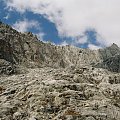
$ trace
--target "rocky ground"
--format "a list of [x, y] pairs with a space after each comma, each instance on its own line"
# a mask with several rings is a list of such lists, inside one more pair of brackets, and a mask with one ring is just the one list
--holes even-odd
[[50, 67], [37, 68], [33, 69], [28, 69], [26, 73], [24, 74], [11, 75], [11, 76], [2, 75], [0, 78], [0, 120], [57, 120], [120, 120], [120, 74], [112, 73], [106, 70], [99, 68], [95, 68], [88, 66], [76, 68], [72, 65], [71, 67], [55, 69]]

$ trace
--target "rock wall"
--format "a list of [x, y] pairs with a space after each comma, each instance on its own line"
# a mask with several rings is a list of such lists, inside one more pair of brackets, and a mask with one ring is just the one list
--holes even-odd
[[64, 67], [73, 66], [81, 66], [85, 64], [88, 65], [93, 65], [99, 67], [101, 67], [118, 72], [119, 70], [115, 68], [111, 69], [111, 67], [115, 67], [117, 67], [119, 63], [118, 59], [118, 63], [113, 65], [114, 66], [110, 66], [109, 62], [105, 62], [108, 61], [110, 61], [114, 59], [116, 60], [117, 58], [114, 56], [120, 54], [120, 49], [117, 45], [113, 44], [113, 45], [107, 48], [98, 50], [93, 50], [77, 48], [76, 47], [67, 45], [68, 46], [56, 46], [49, 43], [44, 43], [38, 40], [36, 36], [29, 32], [27, 33], [20, 33], [13, 29], [9, 26], [2, 23], [0, 25], [0, 59], [3, 59], [11, 63], [12, 64], [22, 65], [26, 67], [34, 67], [51, 66], [56, 68], [61, 67], [66, 68]]

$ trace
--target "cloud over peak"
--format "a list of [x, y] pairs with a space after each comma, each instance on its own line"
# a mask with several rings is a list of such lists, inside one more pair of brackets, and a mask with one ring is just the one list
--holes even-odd
[[[104, 44], [104, 46], [108, 46], [114, 42], [120, 46], [120, 9], [119, 4], [120, 6], [120, 0], [6, 0], [6, 4], [8, 8], [13, 9], [19, 12], [23, 13], [26, 11], [30, 11], [37, 14], [41, 14], [42, 15], [55, 24], [60, 36], [63, 37], [70, 37], [77, 38], [82, 35], [88, 29], [95, 29], [97, 33], [101, 36], [102, 40], [98, 35], [97, 39], [98, 37], [97, 41], [101, 44]], [[86, 42], [86, 39], [82, 40], [84, 39], [79, 40], [79, 42]]]
[[39, 26], [40, 26], [38, 22], [34, 20], [30, 20], [30, 21], [26, 19], [25, 19], [21, 21], [17, 21], [13, 26], [13, 28], [21, 32], [28, 32], [29, 29], [34, 28], [39, 28]]
[[19, 31], [20, 32], [25, 33], [23, 32], [27, 32], [31, 29], [36, 29], [37, 31], [38, 32], [33, 33], [37, 35], [38, 39], [41, 39], [39, 40], [43, 41], [43, 36], [44, 38], [45, 33], [43, 33], [42, 29], [39, 22], [35, 20], [31, 20], [25, 19], [23, 20], [19, 21], [21, 20], [17, 21], [14, 25], [13, 23], [13, 28]]

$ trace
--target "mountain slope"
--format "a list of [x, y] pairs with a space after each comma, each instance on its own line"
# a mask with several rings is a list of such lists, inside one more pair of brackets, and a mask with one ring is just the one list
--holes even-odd
[[49, 43], [44, 43], [38, 40], [36, 36], [31, 33], [22, 33], [18, 32], [9, 26], [2, 23], [0, 23], [0, 120], [65, 120], [120, 120], [120, 55], [120, 49], [117, 45], [113, 44], [112, 46], [102, 49], [98, 50], [93, 50], [77, 48], [72, 46], [56, 46]]
[[[71, 46], [56, 46], [49, 43], [44, 43], [38, 40], [36, 36], [29, 32], [27, 33], [20, 33], [13, 29], [9, 26], [2, 23], [0, 25], [0, 59], [3, 59], [13, 65], [21, 65], [27, 67], [35, 67], [35, 66], [39, 67], [44, 66], [61, 67], [67, 67], [72, 65], [79, 66], [83, 64], [88, 64], [88, 65], [92, 64], [95, 65], [99, 63], [104, 64], [104, 60], [105, 61], [110, 58], [115, 56], [116, 54], [120, 54], [120, 48], [116, 45], [114, 44], [110, 47], [96, 51], [93, 51], [88, 49], [84, 49], [78, 48]], [[104, 65], [98, 65], [100, 66], [104, 68]], [[115, 70], [115, 72], [118, 72], [118, 70]]]

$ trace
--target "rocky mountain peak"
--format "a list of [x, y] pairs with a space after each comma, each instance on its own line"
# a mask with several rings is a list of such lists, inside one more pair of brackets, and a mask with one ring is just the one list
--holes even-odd
[[118, 45], [114, 43], [111, 45], [111, 48], [118, 48], [119, 49]]
[[104, 49], [101, 49], [97, 51], [95, 51], [87, 49], [83, 49], [71, 46], [56, 46], [48, 43], [44, 43], [38, 40], [37, 37], [30, 32], [26, 33], [22, 33], [18, 32], [8, 25], [1, 23], [0, 28], [0, 43], [1, 41], [0, 48], [0, 59], [3, 59], [13, 65], [18, 65], [26, 67], [34, 67], [51, 66], [56, 68], [61, 67], [66, 68], [64, 67], [68, 67], [72, 65], [79, 66], [83, 64], [90, 65], [95, 65], [99, 63], [99, 64], [108, 59], [120, 53], [120, 49], [117, 45], [113, 43], [113, 45]]
[[120, 53], [120, 49], [117, 44], [114, 43], [109, 47], [105, 49], [109, 49], [111, 51], [112, 55], [119, 54]]

